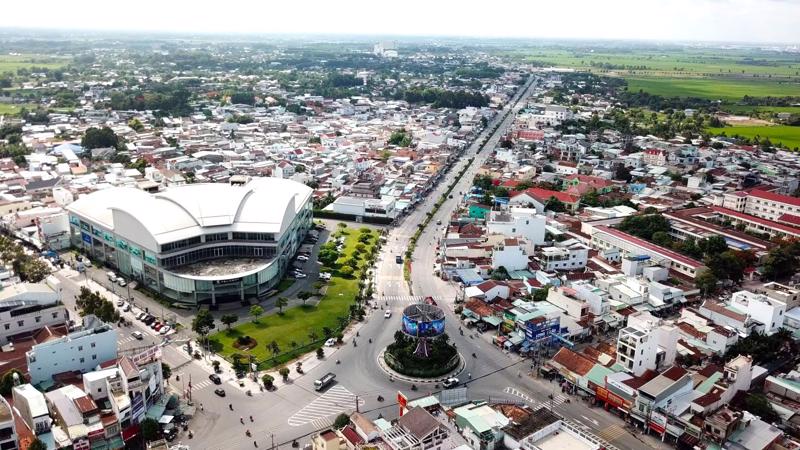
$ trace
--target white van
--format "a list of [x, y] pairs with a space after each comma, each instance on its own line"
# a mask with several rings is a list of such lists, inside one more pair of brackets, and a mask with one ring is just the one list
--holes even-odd
[[110, 271], [107, 273], [108, 280], [112, 282], [116, 282], [117, 278], [114, 272]]

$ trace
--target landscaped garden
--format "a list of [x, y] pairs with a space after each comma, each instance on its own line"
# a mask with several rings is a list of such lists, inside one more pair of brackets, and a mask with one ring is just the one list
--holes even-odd
[[[458, 367], [460, 358], [455, 347], [449, 343], [449, 337], [446, 333], [426, 341], [421, 341], [405, 334], [401, 331], [397, 331], [394, 336], [395, 341], [387, 347], [384, 356], [384, 360], [391, 369], [401, 374], [415, 377], [428, 378], [437, 377], [449, 373]], [[427, 347], [423, 350], [421, 346]]]
[[[306, 300], [305, 304], [281, 309], [281, 313], [264, 316], [250, 312], [254, 320], [211, 335], [210, 340], [216, 352], [228, 359], [247, 361], [252, 356], [258, 361], [260, 370], [284, 364], [300, 355], [321, 347], [327, 339], [336, 337], [345, 328], [352, 318], [363, 318], [363, 310], [359, 303], [362, 299], [371, 296], [372, 286], [367, 281], [367, 273], [378, 251], [380, 231], [365, 227], [353, 230], [341, 222], [332, 233], [327, 243], [321, 246], [319, 260], [322, 265], [321, 272], [329, 272], [333, 275], [328, 283], [317, 282], [314, 296]], [[252, 341], [258, 342], [256, 346], [248, 350], [243, 349]], [[279, 296], [276, 305], [281, 305], [286, 300]]]

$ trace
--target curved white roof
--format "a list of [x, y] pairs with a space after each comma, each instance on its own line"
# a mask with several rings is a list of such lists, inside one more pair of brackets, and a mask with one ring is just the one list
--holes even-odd
[[137, 222], [160, 244], [208, 233], [233, 231], [273, 233], [278, 235], [288, 227], [294, 217], [310, 199], [312, 189], [300, 183], [280, 178], [254, 178], [243, 186], [235, 186], [220, 183], [192, 184], [171, 188], [153, 195], [135, 188], [117, 187], [100, 190], [82, 197], [68, 206], [68, 210], [122, 235], [127, 235], [120, 227], [131, 229], [128, 225], [114, 222], [123, 220]]

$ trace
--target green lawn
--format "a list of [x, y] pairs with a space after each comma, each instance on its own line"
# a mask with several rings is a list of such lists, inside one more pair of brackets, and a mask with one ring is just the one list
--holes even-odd
[[640, 90], [656, 95], [670, 97], [674, 96], [683, 97], [695, 97], [733, 101], [739, 100], [746, 95], [759, 97], [768, 96], [800, 96], [800, 83], [774, 81], [761, 79], [745, 80], [739, 80], [719, 78], [637, 78], [627, 77], [629, 92], [636, 92]]
[[[314, 350], [323, 344], [323, 326], [336, 330], [340, 324], [338, 318], [348, 316], [350, 307], [358, 291], [358, 276], [346, 278], [333, 271], [333, 276], [323, 297], [317, 306], [304, 305], [287, 309], [283, 314], [275, 314], [263, 317], [257, 323], [249, 322], [241, 325], [229, 331], [222, 331], [210, 336], [216, 351], [230, 360], [231, 354], [253, 355], [260, 361], [265, 361], [259, 366], [263, 369], [282, 364], [302, 354]], [[359, 233], [358, 229], [348, 228], [342, 260], [352, 255], [358, 242]], [[246, 335], [256, 339], [259, 345], [247, 352], [236, 350], [233, 345], [237, 337]], [[273, 340], [277, 341], [282, 353], [276, 361], [269, 359], [273, 356], [266, 346]], [[364, 253], [368, 254], [377, 241], [379, 233], [374, 229], [369, 232], [372, 238]], [[316, 342], [310, 342], [309, 332], [313, 328], [319, 336]], [[362, 258], [359, 262], [359, 270], [367, 263]], [[292, 341], [298, 345], [294, 350], [291, 345]]]
[[70, 62], [69, 58], [40, 55], [27, 54], [25, 55], [0, 55], [0, 74], [7, 72], [11, 72], [16, 73], [17, 69], [35, 67], [39, 68], [56, 69], [66, 66]]
[[722, 108], [729, 113], [748, 115], [753, 112], [764, 113], [782, 113], [784, 112], [796, 114], [800, 114], [800, 106], [761, 106], [739, 105], [726, 105]]
[[738, 127], [708, 128], [709, 133], [716, 135], [723, 133], [730, 137], [737, 135], [749, 138], [757, 137], [764, 138], [769, 138], [772, 143], [776, 145], [781, 144], [790, 149], [800, 148], [800, 127], [784, 126], [736, 126]]
[[36, 107], [36, 105], [30, 104], [18, 104], [0, 103], [0, 115], [13, 115], [18, 113], [21, 108], [25, 107], [29, 109], [32, 109]]

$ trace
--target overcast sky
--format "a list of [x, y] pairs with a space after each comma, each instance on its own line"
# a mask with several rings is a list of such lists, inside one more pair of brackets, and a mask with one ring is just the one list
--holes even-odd
[[54, 28], [229, 33], [301, 33], [372, 34], [571, 38], [764, 42], [799, 43], [800, 36], [800, 0], [458, 0], [399, 0], [390, 2], [379, 0], [248, 0], [231, 1], [209, 0], [142, 0], [130, 1], [108, 0], [2, 0], [0, 7], [0, 27]]

